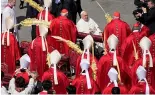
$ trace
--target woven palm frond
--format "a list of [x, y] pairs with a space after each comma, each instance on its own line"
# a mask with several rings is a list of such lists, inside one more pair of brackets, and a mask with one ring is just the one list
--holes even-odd
[[79, 46], [72, 42], [72, 41], [61, 38], [63, 37], [57, 36], [51, 36], [54, 38], [61, 41], [65, 42], [69, 47], [75, 51], [80, 54], [82, 54], [83, 51], [79, 48]]
[[48, 27], [49, 27], [49, 26], [51, 22], [48, 22], [44, 20], [39, 20], [35, 18], [28, 18], [22, 21], [18, 24], [14, 25], [14, 27], [19, 25], [26, 26], [39, 25], [44, 25]]
[[28, 3], [28, 4], [40, 12], [45, 9], [38, 4], [32, 0], [24, 0], [24, 2]]
[[111, 14], [106, 13], [105, 16], [105, 17], [107, 21], [107, 23], [111, 22], [112, 18], [110, 15]]

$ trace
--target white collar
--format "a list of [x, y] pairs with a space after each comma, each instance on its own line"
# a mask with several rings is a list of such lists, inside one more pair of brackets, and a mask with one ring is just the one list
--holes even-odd
[[141, 24], [141, 28], [143, 28], [143, 26], [145, 25]]
[[139, 30], [135, 30], [132, 32], [139, 32]]
[[86, 73], [81, 73], [81, 75], [86, 75]]
[[116, 51], [111, 51], [111, 50], [108, 52], [113, 53]]

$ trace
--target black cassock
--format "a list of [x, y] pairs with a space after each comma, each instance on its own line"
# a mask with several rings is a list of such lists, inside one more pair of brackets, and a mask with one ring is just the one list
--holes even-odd
[[76, 21], [77, 13], [79, 13], [79, 17], [82, 10], [81, 5], [81, 0], [59, 0], [61, 1], [57, 4], [55, 1], [57, 0], [53, 0], [52, 2], [51, 13], [56, 17], [60, 15], [61, 10], [65, 8], [66, 9], [69, 11], [68, 18], [71, 19], [76, 25]]
[[144, 0], [144, 2], [143, 2], [139, 0], [134, 0], [134, 4], [139, 8], [145, 5], [147, 5], [147, 1], [149, 0]]
[[150, 30], [150, 34], [151, 36], [154, 32], [155, 34], [155, 7], [151, 8], [150, 9], [148, 12], [149, 13], [144, 13], [143, 12], [142, 17], [144, 20], [145, 24]]
[[63, 8], [63, 6], [64, 0], [60, 0], [60, 1], [57, 5], [56, 0], [52, 0], [52, 7], [50, 7], [50, 12], [56, 17], [58, 17], [59, 16], [61, 11]]

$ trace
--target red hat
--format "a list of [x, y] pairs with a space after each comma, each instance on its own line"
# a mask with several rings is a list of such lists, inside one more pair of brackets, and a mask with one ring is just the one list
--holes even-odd
[[115, 12], [114, 11], [113, 16], [118, 17], [120, 17], [120, 13], [119, 12]]
[[25, 83], [28, 84], [29, 82], [29, 76], [27, 72], [20, 72], [22, 73], [18, 73], [16, 76], [16, 78], [21, 77], [23, 77], [25, 79]]
[[66, 9], [62, 9], [61, 13], [68, 13], [68, 10]]

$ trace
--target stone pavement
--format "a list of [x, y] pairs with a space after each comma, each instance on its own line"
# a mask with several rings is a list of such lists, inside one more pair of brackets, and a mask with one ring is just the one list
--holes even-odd
[[[107, 12], [111, 15], [112, 15], [114, 11], [119, 11], [121, 14], [121, 18], [125, 21], [132, 27], [132, 26], [135, 22], [134, 18], [132, 14], [132, 12], [135, 8], [134, 4], [134, 0], [97, 0], [105, 10]], [[103, 30], [106, 24], [106, 20], [104, 16], [104, 13], [94, 0], [81, 0], [81, 3], [83, 10], [87, 11], [90, 17], [95, 20], [98, 24], [101, 30]], [[21, 27], [19, 31], [20, 42], [23, 41], [31, 41], [31, 27]], [[24, 19], [26, 15], [26, 12], [27, 8], [21, 9], [19, 9], [19, 6], [20, 0], [17, 0], [16, 5], [16, 14], [17, 20], [18, 22]], [[26, 7], [26, 4], [25, 5]], [[79, 20], [79, 17], [78, 18]]]

